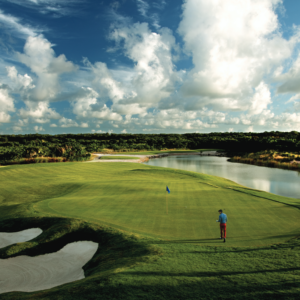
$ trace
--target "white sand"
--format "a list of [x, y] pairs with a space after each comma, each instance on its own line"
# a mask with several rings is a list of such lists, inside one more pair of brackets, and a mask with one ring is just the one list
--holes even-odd
[[1, 248], [17, 243], [25, 242], [30, 240], [36, 237], [42, 233], [42, 230], [39, 228], [31, 228], [33, 229], [29, 229], [17, 232], [9, 233], [4, 232], [0, 232], [0, 248]]
[[[98, 156], [96, 157], [90, 161], [86, 161], [86, 163], [97, 162], [101, 163], [110, 162], [125, 162], [140, 163], [142, 158], [148, 157], [144, 155], [134, 155], [118, 154], [114, 155], [108, 154], [92, 154]], [[135, 159], [131, 159], [133, 160], [127, 159], [113, 159], [105, 160], [105, 156], [111, 156], [109, 157], [118, 156], [135, 157], [141, 158], [139, 159], [141, 160]], [[103, 157], [102, 159], [100, 158]]]
[[[173, 152], [168, 153], [166, 152], [154, 155], [129, 155], [120, 153], [118, 154], [102, 154], [94, 153], [93, 155], [97, 156], [93, 160], [89, 161], [86, 161], [86, 163], [91, 163], [98, 162], [102, 163], [109, 162], [126, 162], [137, 163], [141, 163], [147, 160], [148, 157], [152, 157], [157, 156], [157, 157], [164, 156], [193, 155], [211, 156], [220, 156], [221, 154], [215, 151], [201, 151], [203, 152], [198, 152], [172, 153]], [[141, 159], [137, 160], [139, 159], [135, 159], [129, 160], [131, 159], [125, 159], [105, 160], [105, 156], [109, 156], [111, 157], [116, 156], [137, 157]], [[103, 157], [102, 158], [102, 159], [99, 158]]]
[[0, 259], [0, 294], [15, 291], [30, 292], [47, 289], [70, 282], [85, 278], [83, 269], [82, 268], [94, 255], [98, 248], [98, 244], [90, 241], [82, 241], [68, 244], [58, 252], [34, 257], [22, 256], [6, 259]]

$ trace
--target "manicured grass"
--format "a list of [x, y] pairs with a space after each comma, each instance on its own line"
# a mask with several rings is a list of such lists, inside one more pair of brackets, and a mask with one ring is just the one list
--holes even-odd
[[110, 156], [104, 155], [106, 156], [102, 156], [101, 159], [104, 160], [116, 160], [116, 159], [120, 160], [120, 159], [124, 160], [131, 159], [129, 160], [133, 159], [137, 159], [137, 160], [141, 158], [132, 156], [131, 157], [125, 156], [113, 156], [115, 155]]
[[[84, 268], [87, 278], [42, 292], [0, 294], [1, 299], [189, 299], [298, 299], [300, 288], [300, 238], [299, 216], [300, 200], [278, 196], [246, 188], [222, 178], [190, 172], [126, 163], [107, 164], [79, 163], [58, 163], [50, 164], [9, 166], [0, 169], [0, 225], [1, 231], [14, 231], [39, 226], [44, 230], [43, 234], [32, 241], [9, 246], [0, 250], [0, 259], [18, 255], [37, 255], [59, 250], [67, 243], [78, 240], [91, 240], [99, 243], [99, 248], [95, 256]], [[226, 244], [219, 240], [219, 231], [217, 222], [219, 208], [223, 208], [228, 216], [228, 238]], [[168, 196], [169, 212], [166, 216], [166, 184], [172, 192]]]
[[[102, 224], [106, 224], [116, 228], [149, 236], [170, 239], [193, 239], [206, 244], [215, 245], [220, 242], [215, 240], [219, 235], [218, 225], [215, 221], [218, 217], [218, 209], [223, 208], [229, 217], [228, 230], [228, 245], [237, 246], [264, 245], [284, 241], [300, 232], [300, 225], [298, 221], [300, 216], [300, 211], [292, 206], [288, 206], [283, 203], [299, 201], [262, 192], [257, 192], [250, 189], [241, 189], [239, 185], [225, 179], [197, 173], [125, 163], [120, 163], [112, 165], [68, 163], [64, 164], [17, 166], [4, 168], [0, 171], [3, 176], [0, 186], [5, 203], [32, 202], [30, 208], [38, 212], [50, 213], [59, 216], [73, 217]], [[171, 194], [166, 197], [166, 184], [170, 188]], [[166, 214], [166, 199], [168, 203], [168, 214]]]

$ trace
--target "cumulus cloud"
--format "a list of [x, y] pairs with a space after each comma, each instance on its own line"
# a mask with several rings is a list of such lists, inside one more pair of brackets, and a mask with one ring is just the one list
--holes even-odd
[[258, 114], [262, 112], [263, 110], [267, 109], [268, 103], [269, 105], [272, 101], [271, 100], [271, 94], [269, 89], [267, 85], [263, 82], [262, 82], [256, 87], [255, 92], [255, 93], [252, 99], [250, 106], [248, 110], [250, 114]]
[[97, 97], [100, 95], [96, 91], [89, 87], [85, 88], [83, 86], [82, 90], [85, 91], [85, 95], [72, 102], [73, 109], [73, 113], [79, 118], [93, 118], [101, 120], [111, 120], [120, 121], [122, 120], [122, 116], [108, 108], [106, 104], [99, 104]]
[[245, 131], [246, 132], [253, 132], [254, 131], [253, 126], [249, 126]]
[[132, 125], [137, 126], [140, 128], [146, 127], [142, 131], [148, 131], [147, 127], [152, 129], [159, 129], [194, 130], [198, 130], [206, 128], [215, 128], [219, 125], [216, 124], [225, 120], [225, 114], [219, 112], [207, 111], [204, 110], [200, 112], [183, 112], [178, 109], [170, 109], [161, 111], [157, 110], [144, 114], [143, 114], [142, 118], [133, 118], [127, 115], [124, 121], [120, 122], [120, 126], [128, 128], [131, 128]]
[[[10, 112], [14, 112], [14, 101], [10, 95], [18, 93], [26, 106], [19, 110], [19, 116], [24, 119], [12, 125], [16, 128], [22, 128], [29, 123], [43, 124], [58, 119], [57, 125], [52, 122], [51, 127], [68, 127], [87, 128], [93, 126], [106, 130], [113, 127], [122, 132], [128, 132], [136, 129], [147, 131], [157, 130], [196, 131], [216, 128], [231, 131], [235, 128], [248, 131], [260, 128], [277, 128], [282, 125], [286, 128], [300, 127], [299, 117], [300, 107], [300, 89], [298, 83], [300, 79], [300, 54], [295, 53], [295, 47], [300, 40], [300, 29], [295, 27], [291, 38], [286, 39], [281, 35], [276, 9], [283, 2], [279, 0], [212, 0], [184, 0], [183, 13], [178, 32], [182, 36], [185, 54], [190, 55], [194, 66], [189, 70], [175, 70], [177, 45], [171, 30], [156, 25], [157, 32], [152, 31], [155, 19], [154, 10], [163, 8], [165, 2], [136, 0], [140, 16], [150, 23], [132, 23], [132, 19], [119, 16], [112, 8], [115, 17], [108, 34], [110, 40], [115, 43], [114, 52], [121, 53], [132, 62], [132, 66], [121, 66], [111, 70], [105, 62], [90, 63], [88, 59], [84, 59], [84, 66], [69, 80], [60, 85], [60, 76], [64, 73], [73, 73], [78, 68], [63, 55], [56, 56], [51, 43], [36, 30], [24, 24], [22, 20], [3, 14], [0, 10], [0, 21], [8, 28], [27, 38], [23, 53], [17, 53], [17, 58], [32, 71], [27, 74], [18, 72], [19, 66], [6, 66], [7, 76], [4, 80], [10, 87], [0, 85], [0, 122], [10, 122]], [[276, 116], [271, 109], [274, 80], [278, 87], [276, 93], [290, 93], [288, 103], [293, 102], [286, 112]], [[55, 12], [59, 0], [11, 0], [19, 4], [32, 2], [30, 6]], [[69, 100], [74, 116], [63, 117], [51, 107], [51, 102]], [[75, 90], [68, 89], [71, 85], [76, 86]], [[296, 54], [295, 60], [291, 62], [291, 57]], [[291, 67], [287, 69], [287, 63], [291, 63]], [[111, 5], [117, 10], [117, 4]]]
[[135, 65], [132, 71], [134, 72], [131, 83], [131, 92], [134, 96], [128, 96], [121, 100], [119, 104], [138, 103], [142, 106], [150, 107], [156, 104], [162, 99], [169, 96], [174, 91], [174, 82], [178, 80], [176, 72], [174, 72], [174, 66], [172, 60], [172, 50], [175, 46], [175, 40], [170, 30], [166, 28], [162, 28], [158, 33], [151, 32], [148, 27], [148, 23], [136, 23], [129, 26], [116, 26], [110, 34], [110, 38], [120, 44], [123, 44], [125, 55], [133, 61]]
[[[279, 0], [247, 0], [243, 1], [233, 0], [217, 0], [213, 1], [199, 0], [187, 0], [183, 6], [182, 20], [179, 27], [179, 32], [182, 36], [185, 43], [186, 51], [192, 55], [194, 67], [189, 73], [183, 84], [181, 91], [185, 97], [190, 97], [196, 109], [202, 106], [210, 104], [216, 109], [244, 110], [250, 106], [251, 113], [256, 113], [261, 110], [257, 105], [258, 94], [263, 88], [261, 84], [264, 77], [277, 67], [286, 59], [290, 57], [298, 37], [293, 37], [289, 40], [284, 39], [279, 30], [280, 26], [275, 11], [276, 6], [283, 2]], [[253, 88], [257, 88], [256, 95], [253, 96]], [[265, 104], [270, 102], [265, 99]]]
[[13, 131], [18, 132], [24, 131], [23, 130], [23, 128], [19, 126], [14, 126], [12, 127]]
[[100, 95], [105, 97], [106, 96], [110, 98], [113, 102], [117, 102], [118, 101], [124, 97], [124, 92], [120, 83], [114, 79], [111, 73], [108, 69], [106, 64], [101, 62], [97, 62], [93, 65], [86, 59], [84, 59], [85, 64], [90, 67], [94, 75], [94, 78], [93, 83], [95, 88], [99, 91]]
[[290, 69], [285, 73], [280, 72], [280, 71], [274, 76], [276, 80], [281, 82], [280, 86], [277, 88], [277, 92], [280, 93], [297, 93], [297, 95], [293, 96], [290, 100], [292, 101], [296, 99], [299, 99], [300, 88], [299, 84], [300, 78], [300, 53], [299, 53], [297, 58], [293, 63]]
[[57, 119], [61, 118], [60, 114], [56, 112], [56, 111], [49, 107], [49, 103], [47, 102], [41, 102], [25, 101], [26, 107], [25, 109], [21, 108], [19, 111], [19, 115], [23, 118], [32, 118], [34, 122], [41, 123], [46, 123], [50, 121], [52, 119]]
[[8, 115], [8, 112], [15, 112], [14, 101], [9, 94], [7, 87], [2, 85], [2, 87], [0, 84], [0, 123], [6, 123], [10, 122], [11, 117], [9, 113]]
[[49, 101], [55, 97], [60, 89], [58, 80], [60, 74], [74, 71], [78, 68], [71, 62], [66, 60], [64, 53], [57, 57], [56, 57], [51, 43], [41, 35], [34, 37], [29, 36], [24, 47], [24, 53], [16, 53], [20, 61], [31, 69], [38, 77], [35, 88], [31, 89], [27, 97], [28, 100], [37, 101]]
[[34, 126], [35, 133], [36, 132], [38, 132], [45, 131], [43, 127], [41, 126]]
[[7, 66], [6, 68], [8, 76], [16, 85], [16, 88], [21, 89], [30, 89], [36, 87], [32, 84], [33, 80], [28, 74], [23, 75], [19, 74], [15, 66]]
[[289, 128], [289, 129], [293, 128], [296, 130], [300, 131], [300, 113], [281, 113], [283, 114], [274, 117], [272, 121], [275, 123], [273, 123], [274, 127], [276, 127], [280, 126], [280, 128]]
[[77, 122], [71, 119], [69, 119], [64, 117], [59, 120], [60, 127], [65, 128], [73, 127], [77, 127], [79, 126]]

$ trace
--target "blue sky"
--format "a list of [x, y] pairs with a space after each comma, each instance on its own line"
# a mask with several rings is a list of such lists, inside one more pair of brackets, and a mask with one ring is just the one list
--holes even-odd
[[254, 131], [283, 131], [300, 130], [300, 23], [299, 19], [300, 1], [290, 0], [184, 0], [147, 1], [143, 0], [95, 1], [89, 0], [0, 0], [0, 134], [55, 133], [85, 133], [98, 132], [131, 133], [162, 133]]

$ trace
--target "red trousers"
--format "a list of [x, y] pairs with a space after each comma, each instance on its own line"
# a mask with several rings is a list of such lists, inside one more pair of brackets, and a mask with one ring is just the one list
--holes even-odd
[[220, 223], [220, 226], [221, 238], [226, 238], [226, 223]]

